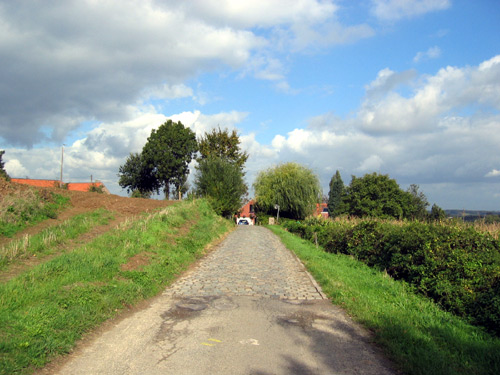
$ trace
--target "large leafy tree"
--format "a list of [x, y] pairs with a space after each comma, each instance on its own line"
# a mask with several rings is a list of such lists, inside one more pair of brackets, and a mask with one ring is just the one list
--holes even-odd
[[337, 170], [334, 176], [333, 175], [329, 184], [328, 205], [328, 210], [331, 217], [334, 217], [345, 213], [345, 205], [344, 201], [346, 193], [344, 184], [339, 171]]
[[285, 217], [296, 219], [303, 219], [308, 215], [312, 214], [316, 204], [321, 201], [321, 187], [317, 176], [309, 169], [297, 163], [286, 163], [266, 170], [259, 173], [254, 184], [257, 204], [261, 211], [272, 213], [276, 204], [280, 206], [280, 214]]
[[209, 133], [206, 133], [199, 141], [199, 148], [200, 156], [197, 161], [200, 161], [209, 158], [216, 158], [218, 157], [226, 159], [238, 166], [242, 171], [244, 166], [244, 165], [248, 158], [248, 154], [240, 149], [240, 139], [235, 130], [231, 132], [227, 129], [222, 130], [218, 128], [213, 130]]
[[157, 183], [155, 187], [158, 193], [162, 188], [167, 199], [170, 191], [170, 186], [174, 185], [177, 191], [180, 191], [186, 180], [189, 170], [188, 166], [198, 149], [198, 145], [195, 134], [191, 129], [187, 128], [180, 122], [175, 122], [168, 120], [157, 129], [153, 129], [142, 151], [142, 157], [147, 168], [152, 170], [152, 173]]
[[364, 176], [360, 178], [353, 176], [350, 184], [347, 188], [345, 201], [347, 208], [349, 214], [362, 217], [367, 216], [385, 218], [406, 219], [414, 219], [428, 203], [423, 194], [418, 191], [418, 186], [414, 185], [407, 191], [402, 190], [394, 179], [390, 179], [388, 175], [373, 173]]
[[149, 197], [153, 191], [158, 189], [157, 181], [154, 176], [152, 168], [148, 167], [140, 153], [132, 153], [128, 156], [124, 165], [120, 166], [119, 171], [119, 185], [123, 188], [127, 189], [127, 192], [133, 194], [133, 196], [145, 197]]
[[211, 157], [200, 160], [196, 168], [197, 172], [195, 176], [195, 191], [200, 196], [208, 198], [212, 206], [217, 213], [223, 216], [229, 217], [236, 213], [241, 207], [247, 192], [247, 187], [244, 181], [242, 172], [238, 166], [227, 158], [217, 157]]
[[0, 178], [4, 178], [5, 179], [10, 180], [10, 179], [7, 173], [4, 168], [4, 163], [2, 160], [2, 158], [5, 153], [5, 151], [4, 150], [0, 150]]

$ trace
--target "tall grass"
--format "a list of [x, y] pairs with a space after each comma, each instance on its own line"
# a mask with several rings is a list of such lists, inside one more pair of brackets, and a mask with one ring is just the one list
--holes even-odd
[[0, 236], [10, 237], [28, 226], [32, 225], [49, 218], [56, 218], [58, 211], [69, 203], [69, 198], [46, 190], [24, 189], [0, 198]]
[[500, 374], [500, 339], [492, 337], [479, 328], [470, 325], [440, 308], [425, 298], [414, 294], [405, 282], [392, 280], [386, 273], [373, 269], [347, 255], [341, 254], [326, 253], [322, 248], [285, 231], [281, 227], [271, 226], [271, 230], [281, 238], [286, 247], [294, 251], [319, 283], [333, 303], [341, 306], [356, 320], [372, 331], [376, 342], [382, 346], [387, 354], [406, 375]]
[[[230, 228], [233, 224], [215, 215], [206, 201], [198, 200], [193, 202], [183, 202], [141, 219], [127, 225], [123, 225], [83, 246], [40, 265], [0, 286], [0, 374], [30, 373], [33, 368], [40, 367], [56, 356], [69, 351], [81, 335], [116, 314], [125, 307], [157, 294], [194, 260], [202, 255], [205, 246]], [[147, 261], [135, 266], [129, 261], [136, 255]]]
[[111, 213], [103, 209], [99, 209], [88, 213], [77, 215], [56, 226], [47, 228], [40, 232], [34, 235], [25, 235], [20, 239], [12, 241], [6, 245], [0, 248], [0, 271], [14, 259], [24, 258], [30, 256], [36, 256], [53, 252], [55, 247], [75, 238], [82, 234], [87, 232], [96, 226], [106, 224], [113, 217]]

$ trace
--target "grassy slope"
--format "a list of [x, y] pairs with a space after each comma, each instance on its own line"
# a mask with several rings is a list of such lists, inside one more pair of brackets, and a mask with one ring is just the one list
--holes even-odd
[[157, 294], [192, 262], [201, 256], [206, 245], [230, 229], [232, 224], [216, 216], [204, 200], [192, 202], [183, 202], [137, 221], [126, 223], [119, 228], [71, 252], [60, 256], [40, 265], [0, 286], [0, 374], [28, 373], [35, 367], [40, 367], [56, 356], [69, 351], [82, 334], [95, 327], [127, 306]]
[[341, 306], [358, 321], [375, 333], [373, 339], [383, 347], [390, 358], [407, 374], [420, 374], [425, 375], [440, 374], [500, 374], [500, 340], [491, 337], [478, 328], [469, 325], [452, 315], [441, 310], [425, 298], [414, 295], [404, 283], [396, 282], [389, 277], [345, 255], [327, 253], [308, 242], [285, 231], [281, 227], [271, 226], [271, 230], [280, 236], [286, 247], [294, 251], [300, 258], [334, 303]]

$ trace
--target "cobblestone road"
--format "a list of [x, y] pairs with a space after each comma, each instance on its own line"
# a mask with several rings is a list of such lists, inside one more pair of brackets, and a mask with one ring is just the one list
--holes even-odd
[[311, 300], [324, 298], [320, 288], [305, 269], [301, 262], [290, 251], [284, 247], [279, 238], [266, 228], [255, 226], [240, 226], [227, 237], [216, 250], [203, 259], [191, 270], [165, 291], [165, 294], [175, 296], [248, 296], [267, 297], [283, 299]]

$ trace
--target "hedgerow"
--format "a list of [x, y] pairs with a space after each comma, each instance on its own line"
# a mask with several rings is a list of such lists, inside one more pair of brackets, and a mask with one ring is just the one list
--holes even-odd
[[348, 254], [379, 270], [386, 271], [392, 278], [406, 281], [418, 292], [432, 299], [446, 310], [450, 311], [471, 323], [485, 328], [500, 337], [500, 241], [489, 233], [479, 231], [471, 226], [416, 222], [392, 222], [367, 219], [334, 221], [328, 220], [309, 219], [302, 222], [285, 222], [286, 229], [321, 245], [327, 252]]

